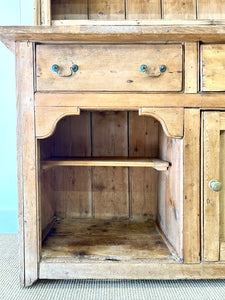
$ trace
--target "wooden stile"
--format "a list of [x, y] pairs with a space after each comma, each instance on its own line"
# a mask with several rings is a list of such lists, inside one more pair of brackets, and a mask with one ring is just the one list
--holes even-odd
[[184, 214], [183, 235], [184, 233], [183, 249], [184, 263], [196, 263], [200, 262], [200, 109], [185, 109], [184, 120], [185, 120], [184, 137], [184, 170], [183, 193], [184, 209], [183, 207]]
[[17, 62], [17, 67], [18, 105], [17, 125], [18, 135], [18, 145], [21, 147], [18, 154], [19, 200], [20, 205], [19, 208], [20, 227], [21, 241], [20, 245], [21, 249], [21, 285], [31, 286], [38, 276], [39, 250], [38, 252], [39, 239], [38, 204], [36, 200], [36, 192], [37, 172], [35, 132], [34, 121], [34, 100], [33, 71], [34, 48], [32, 43], [25, 42], [16, 44]]
[[41, 25], [50, 26], [51, 24], [52, 15], [51, 14], [51, 0], [41, 0], [41, 5], [40, 9], [41, 17]]
[[185, 43], [185, 84], [185, 93], [197, 93], [198, 91], [199, 71], [199, 47], [198, 43]]

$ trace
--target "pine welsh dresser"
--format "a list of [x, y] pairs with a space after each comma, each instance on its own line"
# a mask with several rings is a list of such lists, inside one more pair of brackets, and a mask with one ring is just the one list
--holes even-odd
[[35, 27], [0, 27], [0, 39], [16, 56], [17, 90], [18, 182], [19, 204], [20, 267], [21, 286], [30, 286], [38, 279], [196, 279], [225, 278], [225, 2], [221, 0], [208, 1], [202, 0], [110, 0], [34, 0]]

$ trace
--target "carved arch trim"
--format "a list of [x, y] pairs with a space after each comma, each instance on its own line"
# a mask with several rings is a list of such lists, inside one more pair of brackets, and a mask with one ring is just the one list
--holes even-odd
[[163, 129], [165, 133], [168, 137], [173, 138], [179, 139], [183, 138], [184, 126], [184, 109], [182, 108], [159, 108], [143, 107], [139, 109], [139, 115], [142, 116], [151, 116], [158, 120], [162, 126]]
[[63, 117], [71, 115], [80, 115], [80, 109], [77, 107], [36, 107], [35, 110], [35, 117], [36, 133], [36, 137], [40, 139], [43, 139], [48, 137], [52, 135], [54, 132], [56, 128], [57, 124]]

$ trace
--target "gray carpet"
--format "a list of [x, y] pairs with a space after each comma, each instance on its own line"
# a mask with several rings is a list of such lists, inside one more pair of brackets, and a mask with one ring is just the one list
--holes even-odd
[[181, 280], [175, 281], [169, 280], [165, 281], [149, 280], [129, 281], [123, 280], [106, 280], [102, 281], [94, 280], [40, 280], [31, 287], [27, 288], [20, 288], [18, 274], [18, 244], [16, 235], [0, 235], [0, 300], [36, 300], [34, 299], [44, 300], [53, 299], [62, 300], [72, 299], [77, 300], [83, 299], [84, 300], [144, 300], [149, 299], [164, 300], [168, 299], [173, 300], [191, 299], [196, 300], [225, 300], [225, 280], [200, 280], [196, 281], [192, 280]]

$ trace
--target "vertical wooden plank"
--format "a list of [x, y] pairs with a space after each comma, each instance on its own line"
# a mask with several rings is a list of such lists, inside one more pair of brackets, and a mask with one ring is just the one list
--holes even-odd
[[[157, 203], [157, 186], [158, 172], [151, 168], [129, 168], [130, 186], [130, 217], [133, 219], [156, 219]], [[158, 157], [158, 129], [159, 123], [154, 118], [142, 116], [140, 117], [137, 112], [129, 112], [129, 157]]]
[[37, 212], [37, 198], [36, 189], [37, 185], [36, 160], [36, 150], [34, 116], [34, 100], [33, 71], [33, 54], [34, 52], [32, 43], [22, 42], [20, 43], [16, 43], [17, 77], [17, 82], [18, 98], [17, 102], [18, 112], [17, 119], [18, 141], [18, 166], [19, 208], [20, 239], [21, 265], [21, 285], [30, 286], [38, 277], [38, 267], [39, 255], [38, 251], [39, 231], [39, 222]]
[[34, 23], [35, 27], [37, 25], [41, 25], [41, 4], [39, 0], [34, 0]]
[[91, 167], [60, 167], [55, 169], [54, 176], [55, 181], [54, 194], [54, 199], [56, 203], [56, 215], [61, 218], [92, 218], [92, 192], [91, 188], [92, 184], [91, 177]]
[[[219, 164], [220, 170], [220, 175], [219, 179], [223, 186], [222, 190], [219, 193], [219, 208], [220, 214], [219, 212], [220, 224], [220, 240], [221, 242], [225, 242], [225, 132], [224, 130], [220, 132], [220, 160]], [[219, 113], [224, 115], [223, 111], [222, 113]]]
[[[88, 218], [92, 217], [92, 201], [91, 188], [92, 184], [91, 177], [91, 167], [84, 168], [80, 167], [61, 167], [54, 170], [54, 177], [55, 181], [54, 188], [54, 197], [56, 204], [56, 215], [63, 218], [71, 218], [75, 217], [80, 218]], [[78, 116], [72, 116], [62, 119], [58, 124], [55, 133], [53, 137], [54, 141], [54, 156], [61, 157], [59, 156], [74, 157], [91, 157], [91, 139], [90, 116], [90, 112], [83, 112]]]
[[183, 156], [182, 152], [183, 146], [183, 139], [173, 139], [166, 136], [161, 126], [159, 128], [159, 158], [170, 162], [170, 166], [168, 170], [163, 172], [159, 172], [158, 179], [158, 198], [157, 219], [161, 229], [164, 233], [168, 240], [174, 248], [181, 260], [183, 256], [183, 204], [182, 200], [183, 196], [183, 179], [182, 181], [183, 173]]
[[[128, 179], [128, 169], [121, 167], [95, 167], [93, 170], [93, 203], [94, 217], [102, 219], [128, 217], [129, 215]], [[92, 112], [92, 145], [93, 156], [103, 157], [104, 156], [128, 156], [127, 129], [127, 112]]]
[[129, 218], [129, 208], [128, 185], [128, 172], [127, 168], [119, 167], [95, 167], [93, 171], [93, 201], [94, 217], [97, 219], [112, 219]]
[[107, 0], [103, 1], [89, 0], [89, 19], [109, 20], [124, 20], [125, 18], [125, 4], [124, 0], [112, 0], [114, 1]]
[[51, 24], [51, 0], [41, 0], [41, 25], [50, 26]]
[[219, 180], [219, 163], [220, 141], [220, 112], [203, 112], [204, 120], [204, 183], [204, 212], [204, 261], [218, 261], [219, 257], [219, 193], [215, 192], [209, 188], [209, 182], [213, 179]]
[[127, 11], [126, 15], [127, 19], [133, 20], [140, 19], [147, 19], [145, 20], [152, 19], [161, 19], [161, 1], [159, 0], [151, 0], [153, 1], [145, 0], [126, 0], [127, 2]]
[[88, 19], [88, 0], [83, 0], [79, 1], [75, 0], [52, 0], [52, 19], [55, 20], [83, 20]]
[[206, 0], [198, 0], [198, 19], [224, 19], [225, 17], [225, 1], [223, 0], [216, 0], [212, 1]]
[[119, 112], [92, 112], [92, 126], [93, 152], [93, 156], [99, 156], [97, 157], [106, 156], [123, 156], [127, 157], [128, 155], [127, 127], [127, 112]]
[[91, 156], [91, 143], [90, 112], [81, 112], [81, 114], [76, 116], [68, 116], [60, 120], [58, 124], [55, 132], [53, 137], [54, 143], [54, 151], [53, 155], [57, 157], [82, 157]]
[[199, 79], [198, 72], [199, 68], [198, 67], [198, 43], [185, 43], [185, 93], [197, 93], [198, 91], [198, 77]]
[[184, 263], [196, 263], [200, 261], [200, 113], [199, 109], [185, 109], [185, 119], [184, 142], [184, 223], [183, 227], [184, 237], [183, 245], [184, 257]]
[[181, 1], [173, 0], [163, 0], [163, 13], [164, 19], [196, 19], [196, 0], [185, 0]]

